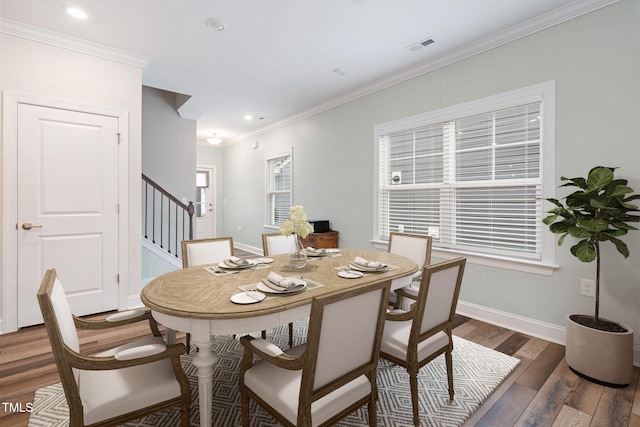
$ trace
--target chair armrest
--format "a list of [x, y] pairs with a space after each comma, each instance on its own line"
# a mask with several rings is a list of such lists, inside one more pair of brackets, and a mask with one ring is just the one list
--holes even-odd
[[385, 320], [392, 321], [405, 321], [412, 320], [414, 316], [415, 312], [415, 305], [410, 310], [406, 311], [396, 309], [396, 310], [387, 311], [385, 318]]
[[302, 369], [302, 355], [296, 357], [288, 355], [275, 345], [263, 339], [249, 336], [244, 336], [239, 340], [245, 349], [245, 359], [250, 355], [256, 354], [263, 359], [281, 368], [293, 370]]
[[[135, 310], [130, 310], [126, 311], [118, 312], [108, 316], [104, 319], [108, 322], [116, 322], [121, 320], [125, 320], [134, 319], [145, 314], [148, 310], [137, 309], [133, 309]], [[146, 317], [142, 318], [146, 320]]]
[[[186, 354], [187, 350], [185, 345], [183, 343], [164, 346], [164, 350], [153, 354], [150, 348], [148, 353], [136, 358], [127, 358], [128, 353], [131, 357], [135, 351], [133, 347], [131, 352], [123, 351], [125, 358], [119, 360], [117, 355], [101, 357], [84, 355], [76, 352], [65, 345], [65, 352], [64, 356], [72, 367], [85, 370], [103, 370], [120, 369], [155, 362], [161, 360], [174, 358], [178, 360], [180, 355]], [[151, 345], [138, 347], [153, 347]]]
[[157, 323], [153, 317], [150, 310], [138, 309], [115, 313], [109, 316], [103, 320], [87, 319], [80, 318], [74, 315], [73, 317], [76, 327], [80, 329], [91, 330], [97, 330], [120, 327], [126, 325], [142, 321], [148, 321], [150, 329], [154, 336], [161, 336]]
[[86, 319], [80, 318], [74, 315], [74, 320], [76, 327], [83, 329], [104, 329], [116, 327], [134, 323], [141, 321], [153, 319], [150, 310], [128, 310], [130, 311], [119, 312], [109, 316], [103, 320], [101, 319]]
[[117, 352], [114, 356], [116, 360], [128, 360], [141, 358], [154, 355], [161, 353], [166, 350], [166, 346], [162, 344], [150, 344], [131, 348]]

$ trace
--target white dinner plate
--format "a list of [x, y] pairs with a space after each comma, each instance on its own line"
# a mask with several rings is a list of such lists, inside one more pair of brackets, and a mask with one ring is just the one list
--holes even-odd
[[363, 277], [363, 273], [358, 271], [350, 270], [342, 270], [337, 274], [341, 277], [351, 279], [359, 278]]
[[231, 297], [231, 302], [238, 304], [251, 304], [259, 302], [265, 299], [266, 297], [265, 293], [254, 291], [246, 291], [248, 292], [243, 292], [235, 294]]
[[[278, 294], [291, 294], [299, 292], [307, 288], [307, 284], [306, 282], [302, 285], [289, 289], [282, 288], [282, 291], [271, 287], [260, 281], [256, 286], [259, 291], [267, 293]], [[275, 283], [273, 286], [276, 287]]]
[[322, 257], [326, 257], [331, 256], [331, 253], [326, 251], [326, 250], [323, 252], [319, 251], [315, 252], [313, 251], [305, 250], [306, 255], [309, 257], [315, 257], [317, 258]]
[[275, 261], [271, 258], [263, 257], [259, 258], [252, 259], [255, 261], [259, 264], [266, 264], [274, 262]]

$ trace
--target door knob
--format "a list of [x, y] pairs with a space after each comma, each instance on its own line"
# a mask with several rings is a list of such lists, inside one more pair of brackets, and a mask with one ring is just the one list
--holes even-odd
[[22, 224], [22, 228], [25, 230], [29, 230], [33, 228], [42, 228], [42, 225], [32, 225], [31, 223], [27, 222], [26, 222]]

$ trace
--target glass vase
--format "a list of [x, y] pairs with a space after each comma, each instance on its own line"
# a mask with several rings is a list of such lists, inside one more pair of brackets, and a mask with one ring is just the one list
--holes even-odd
[[294, 234], [293, 242], [290, 250], [288, 254], [288, 265], [292, 268], [299, 269], [305, 267], [307, 264], [307, 256], [302, 244], [300, 237], [296, 234]]

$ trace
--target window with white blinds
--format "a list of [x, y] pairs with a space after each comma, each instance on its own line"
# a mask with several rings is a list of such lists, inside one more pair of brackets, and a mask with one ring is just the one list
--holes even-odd
[[513, 96], [485, 102], [475, 102], [473, 110], [466, 105], [376, 126], [378, 159], [377, 240], [388, 241], [390, 231], [432, 235], [434, 249], [438, 249], [542, 262], [543, 240], [542, 207], [543, 187], [542, 161], [544, 116], [543, 95], [533, 96], [528, 92], [526, 96]]
[[291, 150], [275, 153], [266, 156], [266, 181], [267, 185], [266, 192], [266, 216], [265, 225], [278, 226], [284, 221], [289, 219], [290, 212], [290, 208], [292, 204], [292, 161]]

